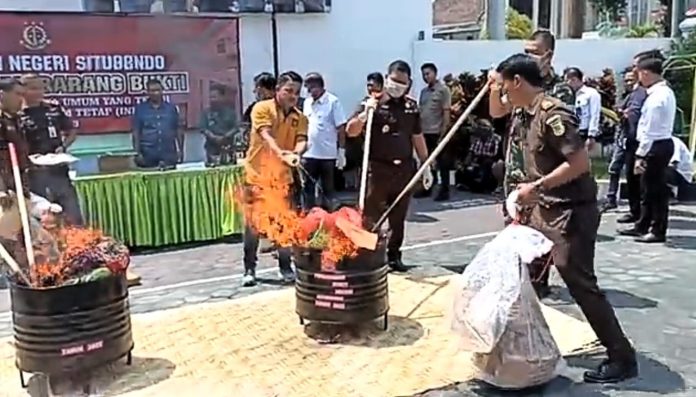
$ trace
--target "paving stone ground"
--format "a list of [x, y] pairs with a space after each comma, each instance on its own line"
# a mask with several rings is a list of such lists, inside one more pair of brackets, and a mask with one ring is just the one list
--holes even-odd
[[[633, 397], [664, 395], [679, 397], [696, 397], [696, 293], [693, 288], [696, 278], [696, 206], [674, 206], [672, 210], [668, 244], [640, 245], [627, 238], [615, 237], [615, 214], [605, 214], [600, 230], [596, 265], [601, 287], [607, 292], [627, 333], [639, 350], [641, 376], [636, 380], [611, 387], [597, 387], [580, 383], [583, 368], [595, 365], [598, 361], [589, 359], [571, 361], [563, 375], [544, 388], [523, 392], [501, 393], [476, 384], [457, 384], [438, 390], [424, 391], [418, 396], [439, 397], [502, 396], [548, 397], [574, 396], [583, 397]], [[241, 246], [237, 244], [215, 244], [156, 254], [141, 255], [134, 257], [134, 267], [143, 278], [144, 285], [131, 290], [132, 312], [145, 312], [210, 301], [231, 299], [269, 289], [279, 288], [273, 260], [268, 254], [260, 260], [260, 274], [266, 281], [259, 287], [239, 288]], [[462, 196], [447, 205], [436, 205], [427, 201], [418, 202], [410, 218], [405, 258], [418, 274], [440, 274], [444, 271], [460, 271], [501, 225], [499, 211], [490, 198]], [[556, 276], [554, 294], [546, 303], [557, 307], [569, 314], [582, 318], [581, 314]], [[9, 306], [7, 295], [0, 295], [0, 336], [10, 335], [9, 316], [5, 312]]]

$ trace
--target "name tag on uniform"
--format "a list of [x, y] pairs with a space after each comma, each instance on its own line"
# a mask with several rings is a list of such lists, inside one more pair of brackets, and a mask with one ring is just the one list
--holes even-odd
[[58, 136], [57, 131], [55, 127], [55, 126], [52, 125], [48, 127], [49, 137], [52, 138], [57, 138]]

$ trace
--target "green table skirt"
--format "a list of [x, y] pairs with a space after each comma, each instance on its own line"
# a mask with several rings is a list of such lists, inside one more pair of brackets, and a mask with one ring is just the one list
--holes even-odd
[[131, 246], [152, 247], [218, 239], [225, 236], [242, 232], [243, 217], [233, 198], [233, 192], [243, 181], [243, 168], [239, 166], [200, 170], [181, 170], [162, 172], [133, 172], [120, 174], [76, 178], [75, 184], [86, 223], [90, 226], [99, 229]]

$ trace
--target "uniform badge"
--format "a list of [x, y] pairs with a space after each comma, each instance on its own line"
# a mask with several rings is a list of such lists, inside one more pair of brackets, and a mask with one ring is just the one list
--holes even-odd
[[383, 134], [384, 133], [388, 133], [390, 130], [390, 129], [389, 125], [384, 125], [382, 129]]
[[412, 106], [411, 102], [407, 101], [406, 101], [405, 105], [406, 109], [411, 109], [412, 107]]
[[551, 127], [555, 136], [559, 137], [564, 135], [565, 131], [565, 127], [562, 120], [560, 115], [555, 115], [546, 120], [546, 124]]

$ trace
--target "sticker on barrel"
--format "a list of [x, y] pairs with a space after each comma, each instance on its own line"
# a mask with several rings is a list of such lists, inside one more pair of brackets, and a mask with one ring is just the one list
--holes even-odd
[[92, 352], [93, 351], [102, 349], [104, 346], [103, 340], [93, 342], [69, 347], [61, 348], [61, 356], [68, 356], [86, 353]]

